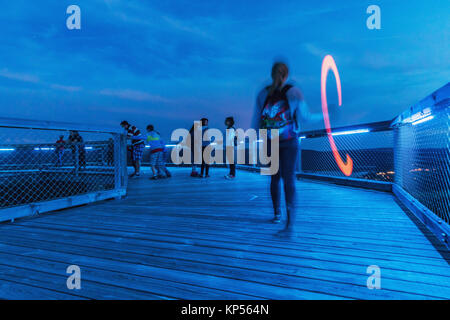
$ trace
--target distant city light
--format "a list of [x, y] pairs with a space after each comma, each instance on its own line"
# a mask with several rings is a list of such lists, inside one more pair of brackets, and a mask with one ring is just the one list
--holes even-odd
[[357, 130], [353, 130], [337, 132], [333, 132], [332, 135], [332, 136], [347, 135], [363, 133], [371, 132], [370, 131], [369, 129], [359, 129]]
[[426, 122], [431, 120], [435, 117], [431, 115], [430, 115], [428, 116], [427, 116], [421, 119], [417, 120], [413, 122], [412, 121], [412, 125], [414, 125], [414, 126], [418, 124]]
[[0, 152], [8, 152], [15, 151], [15, 149], [13, 148], [0, 148]]
[[34, 150], [37, 151], [51, 151], [55, 150], [55, 148], [47, 147], [35, 147]]
[[85, 147], [85, 150], [93, 150], [93, 147]]

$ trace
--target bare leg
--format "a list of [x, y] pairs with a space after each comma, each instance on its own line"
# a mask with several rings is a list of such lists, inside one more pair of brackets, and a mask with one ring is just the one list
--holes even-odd
[[139, 175], [140, 173], [140, 160], [137, 160], [135, 163], [135, 169], [136, 175]]

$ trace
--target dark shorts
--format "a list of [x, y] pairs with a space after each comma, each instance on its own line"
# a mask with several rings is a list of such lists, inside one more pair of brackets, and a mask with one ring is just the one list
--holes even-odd
[[145, 147], [145, 144], [143, 143], [139, 143], [141, 144], [137, 144], [133, 146], [132, 147], [132, 160], [134, 161], [138, 161], [142, 160], [143, 155]]

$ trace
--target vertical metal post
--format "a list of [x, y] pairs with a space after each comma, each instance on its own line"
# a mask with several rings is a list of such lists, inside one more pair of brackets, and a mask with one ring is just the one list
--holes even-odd
[[299, 149], [297, 158], [296, 171], [299, 173], [303, 172], [302, 171], [302, 139], [299, 139]]

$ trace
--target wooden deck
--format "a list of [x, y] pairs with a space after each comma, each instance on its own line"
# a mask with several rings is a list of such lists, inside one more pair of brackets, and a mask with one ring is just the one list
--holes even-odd
[[[209, 180], [188, 178], [189, 169], [173, 169], [174, 176], [171, 180], [151, 181], [145, 177], [130, 181], [129, 194], [124, 200], [102, 202], [0, 225], [0, 298], [7, 299], [421, 299], [450, 298], [450, 280], [449, 253], [432, 235], [399, 207], [391, 194], [306, 181], [298, 182], [298, 233], [294, 239], [281, 239], [274, 234], [283, 226], [270, 224], [272, 214], [267, 178], [254, 173], [239, 171], [237, 181], [226, 181], [223, 177], [225, 169], [213, 169]], [[370, 264], [381, 267], [381, 290], [369, 290], [365, 284], [369, 275], [365, 272]], [[66, 269], [70, 264], [81, 267], [81, 290], [68, 290]]]

